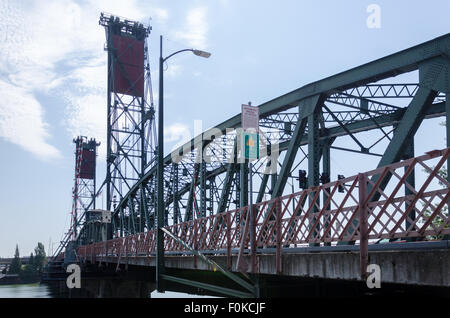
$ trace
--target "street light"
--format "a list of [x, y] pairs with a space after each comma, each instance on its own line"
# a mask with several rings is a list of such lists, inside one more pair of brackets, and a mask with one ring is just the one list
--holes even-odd
[[164, 234], [161, 228], [164, 227], [164, 218], [163, 173], [164, 168], [163, 165], [163, 95], [164, 92], [163, 87], [163, 64], [171, 57], [179, 53], [189, 51], [198, 56], [208, 58], [212, 53], [194, 49], [185, 49], [177, 51], [163, 58], [162, 53], [162, 36], [160, 36], [160, 48], [159, 71], [159, 101], [158, 109], [159, 113], [158, 118], [158, 147], [157, 170], [157, 243], [156, 266], [156, 285], [158, 292], [163, 292], [162, 281], [161, 277], [164, 273]]

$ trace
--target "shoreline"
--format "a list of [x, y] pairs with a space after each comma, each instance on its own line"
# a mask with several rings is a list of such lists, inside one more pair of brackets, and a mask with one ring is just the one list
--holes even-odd
[[21, 285], [32, 284], [41, 283], [41, 279], [29, 280], [23, 280], [19, 277], [18, 276], [8, 277], [8, 275], [0, 278], [0, 286], [9, 285]]

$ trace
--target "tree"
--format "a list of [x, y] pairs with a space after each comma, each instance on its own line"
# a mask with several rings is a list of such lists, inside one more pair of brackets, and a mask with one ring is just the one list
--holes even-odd
[[33, 253], [31, 253], [29, 261], [27, 265], [21, 270], [20, 275], [19, 273], [22, 282], [29, 283], [33, 283], [37, 281], [39, 281], [39, 273], [36, 268], [35, 263], [35, 259], [33, 255]]
[[17, 243], [16, 245], [15, 254], [14, 253], [14, 258], [11, 263], [9, 271], [9, 274], [19, 274], [21, 270], [21, 262], [20, 255]]
[[38, 244], [35, 250], [34, 265], [36, 269], [41, 274], [46, 263], [46, 256], [44, 246], [41, 242], [38, 242]]
[[35, 263], [35, 261], [33, 253], [31, 253], [30, 256], [28, 264], [29, 265], [34, 269], [36, 268]]
[[[441, 213], [441, 215], [437, 215], [433, 220], [431, 223], [433, 224], [428, 227], [431, 228], [438, 228], [442, 226], [448, 217], [449, 216], [448, 205], [446, 205], [442, 208]], [[438, 173], [443, 179], [447, 179], [447, 169], [443, 168], [441, 168], [438, 172]], [[424, 214], [424, 218], [423, 223], [425, 223], [427, 219], [431, 217], [432, 213], [433, 212], [427, 209]], [[447, 239], [447, 235], [445, 239], [443, 235], [438, 236], [434, 236], [434, 235], [428, 238], [432, 240]], [[448, 228], [449, 226], [448, 224], [443, 227]], [[439, 181], [439, 184], [444, 185], [443, 183]], [[440, 216], [442, 215], [443, 217]]]

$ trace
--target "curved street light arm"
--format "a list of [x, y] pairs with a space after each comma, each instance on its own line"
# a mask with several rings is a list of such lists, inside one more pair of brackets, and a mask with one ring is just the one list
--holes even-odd
[[162, 59], [164, 60], [161, 61], [165, 62], [167, 60], [171, 57], [179, 53], [187, 51], [191, 51], [194, 52], [194, 50], [192, 49], [184, 49], [177, 51]]

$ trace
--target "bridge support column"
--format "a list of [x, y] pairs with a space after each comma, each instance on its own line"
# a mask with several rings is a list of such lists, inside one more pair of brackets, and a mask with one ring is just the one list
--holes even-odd
[[[328, 178], [324, 178], [324, 181], [328, 182], [330, 181], [331, 171], [331, 160], [330, 149], [332, 142], [333, 144], [334, 139], [328, 139], [323, 142], [322, 153], [322, 174]], [[324, 218], [325, 218], [324, 223], [324, 227], [327, 228], [331, 220], [331, 216], [329, 215], [325, 215]], [[323, 204], [327, 203], [328, 198], [328, 194], [324, 191], [323, 196]], [[331, 246], [331, 242], [326, 242], [325, 241], [324, 246]], [[324, 209], [329, 210], [330, 210], [330, 205], [329, 205]]]
[[[266, 190], [267, 184], [269, 180], [270, 172], [268, 167], [270, 167], [271, 161], [269, 158], [265, 167], [260, 185], [257, 197], [255, 203], [259, 203], [259, 202], [263, 201]], [[269, 191], [272, 191], [272, 187], [271, 190]]]
[[[446, 143], [447, 147], [450, 147], [450, 92], [447, 92], [446, 95]], [[450, 172], [449, 174], [450, 168], [450, 158], [448, 158], [447, 163], [447, 181], [450, 182]]]
[[276, 171], [272, 174], [271, 175], [271, 186], [270, 191], [273, 195], [273, 192], [277, 183], [277, 173]]
[[[446, 140], [447, 147], [450, 147], [450, 92], [446, 92]], [[447, 160], [447, 181], [450, 182], [450, 156]], [[450, 213], [450, 202], [448, 202], [447, 207], [447, 213]], [[444, 239], [449, 240], [450, 240], [450, 235], [446, 235], [445, 234]]]
[[174, 224], [178, 224], [178, 223], [180, 216], [179, 202], [178, 185], [178, 164], [174, 163], [173, 164], [173, 174], [172, 172], [173, 180], [173, 211], [174, 209], [173, 222]]
[[[319, 186], [319, 168], [321, 152], [319, 138], [320, 133], [319, 129], [320, 107], [315, 107], [310, 115], [308, 115], [308, 187]], [[318, 223], [315, 229], [309, 228], [313, 231], [313, 239], [318, 237], [320, 228]], [[317, 213], [318, 211], [317, 206], [314, 205], [310, 213]], [[315, 203], [312, 201], [315, 194], [312, 191], [310, 199], [310, 206]], [[314, 216], [310, 218], [310, 224], [314, 224], [316, 220]], [[319, 246], [319, 243], [311, 243], [310, 246]]]
[[200, 165], [200, 198], [201, 202], [200, 207], [201, 213], [201, 217], [206, 217], [207, 214], [206, 211], [207, 204], [206, 203], [207, 200], [206, 195], [206, 163], [204, 159], [202, 159], [202, 161]]
[[[414, 137], [412, 136], [410, 141], [405, 151], [403, 159], [405, 160], [414, 157]], [[413, 188], [415, 188], [415, 172], [413, 169], [407, 178], [406, 177], [406, 182]], [[414, 221], [416, 217], [416, 215], [415, 210], [413, 208], [409, 214], [408, 218]], [[415, 193], [409, 188], [409, 187], [405, 185], [405, 195], [410, 195]], [[405, 221], [407, 231], [410, 226], [411, 226], [411, 222], [407, 218]], [[416, 241], [416, 238], [406, 238], [407, 241]], [[405, 205], [405, 210], [407, 210], [409, 206], [406, 202]], [[404, 171], [405, 169], [405, 174], [409, 167], [410, 166], [405, 166]]]
[[[245, 160], [244, 163], [239, 163], [239, 207], [242, 208], [249, 205], [248, 204], [249, 200], [248, 199], [249, 192], [248, 191], [248, 179], [249, 173], [248, 164], [248, 160]], [[245, 217], [245, 215], [242, 215], [240, 211], [236, 215], [236, 222], [239, 222], [241, 217]], [[245, 222], [241, 222], [244, 226], [240, 232], [239, 231], [239, 235], [245, 235]]]
[[247, 206], [248, 204], [248, 194], [249, 196], [248, 187], [249, 172], [248, 165], [248, 160], [245, 160], [245, 162], [239, 164], [240, 168], [239, 178], [240, 178], [239, 182], [240, 186], [240, 200], [239, 204], [241, 208]]

